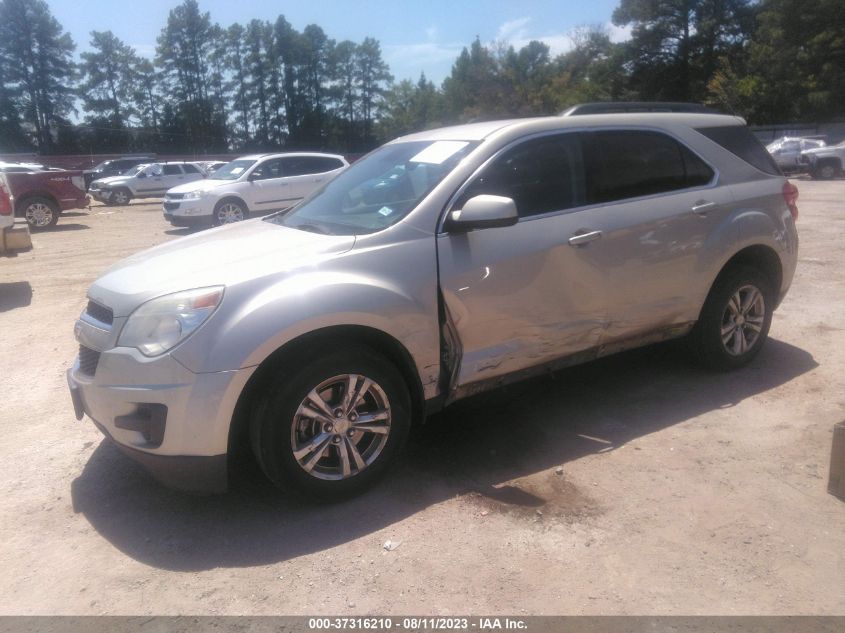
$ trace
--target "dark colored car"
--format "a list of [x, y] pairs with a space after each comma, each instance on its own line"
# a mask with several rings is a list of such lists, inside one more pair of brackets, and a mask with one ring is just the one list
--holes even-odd
[[154, 162], [155, 158], [151, 156], [137, 156], [135, 157], [129, 157], [105, 160], [93, 168], [83, 172], [85, 189], [87, 190], [91, 183], [96, 180], [108, 177], [121, 175], [129, 169], [137, 165], [144, 163]]
[[25, 218], [31, 229], [41, 229], [53, 226], [57, 223], [60, 214], [65, 210], [88, 207], [89, 200], [86, 194], [82, 170], [70, 170], [66, 171], [46, 171], [27, 173], [4, 173], [16, 216]]

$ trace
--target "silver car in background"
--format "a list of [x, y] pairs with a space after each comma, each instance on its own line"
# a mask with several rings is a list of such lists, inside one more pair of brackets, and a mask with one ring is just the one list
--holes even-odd
[[176, 240], [135, 255], [115, 265], [90, 287], [88, 306], [75, 325], [80, 354], [67, 374], [77, 417], [85, 414], [126, 453], [143, 463], [162, 481], [189, 490], [224, 490], [228, 456], [241, 445], [249, 446], [262, 469], [275, 484], [311, 495], [339, 497], [371, 485], [398, 456], [412, 424], [454, 401], [533, 375], [657, 341], [687, 336], [698, 360], [717, 370], [735, 369], [754, 359], [767, 337], [773, 313], [790, 286], [798, 253], [796, 192], [740, 118], [712, 114], [650, 113], [567, 116], [478, 123], [424, 132], [397, 139], [361, 159], [293, 209]]

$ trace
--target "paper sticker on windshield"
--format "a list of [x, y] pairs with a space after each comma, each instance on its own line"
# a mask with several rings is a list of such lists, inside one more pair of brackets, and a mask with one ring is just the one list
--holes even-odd
[[410, 159], [410, 162], [426, 163], [433, 164], [441, 164], [456, 153], [470, 144], [463, 141], [437, 141], [426, 148]]
[[238, 174], [245, 170], [244, 169], [243, 167], [236, 167], [231, 169], [230, 173], [234, 174]]
[[384, 216], [388, 216], [389, 215], [393, 212], [392, 209], [389, 208], [385, 206], [380, 209], [379, 209], [378, 213]]

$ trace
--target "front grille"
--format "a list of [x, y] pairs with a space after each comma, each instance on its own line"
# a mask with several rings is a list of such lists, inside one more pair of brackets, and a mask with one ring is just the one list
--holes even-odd
[[165, 201], [163, 204], [164, 209], [168, 211], [171, 211], [176, 209], [179, 208], [180, 204], [179, 202], [173, 202]]
[[173, 193], [169, 192], [165, 195], [167, 199], [179, 200], [183, 198], [185, 194], [181, 193]]
[[86, 313], [94, 319], [100, 322], [112, 326], [114, 317], [112, 309], [101, 305], [91, 300], [89, 300], [86, 310]]
[[79, 364], [80, 372], [86, 375], [94, 376], [97, 368], [100, 356], [100, 352], [92, 350], [84, 346], [80, 345], [79, 352]]

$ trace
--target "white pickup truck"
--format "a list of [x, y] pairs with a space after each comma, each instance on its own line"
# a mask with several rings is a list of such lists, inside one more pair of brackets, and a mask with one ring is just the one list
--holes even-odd
[[832, 179], [843, 175], [843, 166], [845, 166], [845, 140], [838, 144], [829, 146], [802, 151], [799, 160], [806, 166], [809, 173], [814, 179]]

